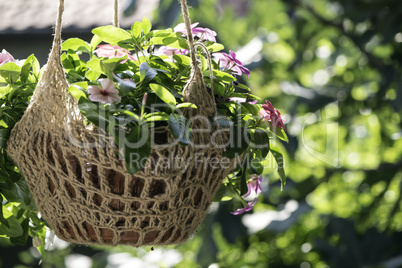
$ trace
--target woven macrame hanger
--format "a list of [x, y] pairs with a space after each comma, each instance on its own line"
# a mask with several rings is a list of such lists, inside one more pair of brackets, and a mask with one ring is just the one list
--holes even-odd
[[[83, 244], [116, 245], [120, 243], [138, 246], [150, 244], [160, 245], [184, 242], [199, 226], [222, 181], [235, 166], [237, 161], [232, 159], [228, 167], [208, 168], [195, 162], [200, 154], [209, 164], [209, 159], [223, 159], [223, 148], [212, 143], [213, 135], [209, 132], [193, 131], [194, 144], [208, 145], [200, 148], [191, 145], [184, 147], [175, 143], [164, 149], [152, 148], [152, 157], [157, 160], [155, 165], [151, 165], [133, 175], [127, 173], [124, 162], [116, 156], [115, 148], [110, 137], [103, 134], [95, 127], [89, 127], [83, 124], [82, 117], [70, 117], [77, 114], [76, 101], [67, 91], [68, 84], [61, 62], [61, 42], [62, 16], [65, 0], [59, 0], [59, 6], [52, 49], [47, 63], [27, 110], [22, 118], [13, 128], [8, 144], [7, 151], [24, 175], [40, 212], [55, 231], [57, 235], [65, 240]], [[193, 116], [193, 128], [207, 129], [201, 123], [215, 115], [215, 102], [205, 86], [196, 50], [198, 41], [194, 43], [186, 0], [180, 0], [187, 31], [191, 61], [191, 76], [183, 91], [184, 100], [196, 104], [198, 109], [188, 109], [188, 116]], [[185, 169], [167, 168], [160, 159], [168, 157], [170, 159], [192, 160], [187, 162]], [[93, 144], [93, 147], [72, 146], [73, 139], [80, 144]], [[203, 115], [203, 119], [198, 120], [198, 115]], [[115, 5], [115, 16], [119, 8]], [[216, 142], [219, 146], [225, 142]]]

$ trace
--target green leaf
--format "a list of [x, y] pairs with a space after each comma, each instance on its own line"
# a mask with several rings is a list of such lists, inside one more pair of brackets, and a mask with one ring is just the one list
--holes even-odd
[[68, 57], [66, 53], [64, 53], [61, 55], [61, 59], [63, 67], [67, 73], [71, 70], [74, 70], [75, 68], [73, 64]]
[[2, 166], [2, 176], [8, 177], [8, 183], [0, 183], [0, 189], [5, 198], [9, 201], [12, 202], [20, 203], [20, 206], [26, 209], [35, 209], [35, 205], [32, 201], [32, 196], [30, 191], [25, 180], [22, 178], [21, 174], [17, 173], [12, 170], [7, 170]]
[[251, 91], [251, 89], [245, 85], [240, 83], [235, 87], [249, 91]]
[[3, 113], [1, 117], [4, 121], [5, 124], [10, 128], [11, 128], [20, 120], [22, 116], [18, 111], [10, 109], [3, 111]]
[[93, 69], [88, 69], [86, 73], [85, 72], [85, 76], [88, 80], [93, 81], [97, 80], [100, 77], [101, 73], [101, 72], [94, 71]]
[[286, 175], [284, 169], [284, 161], [283, 156], [280, 150], [275, 143], [271, 143], [270, 148], [270, 150], [275, 159], [277, 163], [277, 170], [281, 180], [281, 189], [282, 191], [286, 183]]
[[139, 124], [131, 129], [131, 130], [127, 136], [124, 148], [124, 154], [125, 158], [126, 166], [128, 173], [133, 174], [140, 170], [144, 167], [149, 156], [151, 151], [151, 134], [149, 129], [146, 124]]
[[21, 80], [24, 84], [26, 82], [28, 78], [31, 71], [32, 64], [35, 58], [33, 54], [31, 54], [25, 61], [22, 67], [21, 68]]
[[37, 249], [41, 255], [43, 260], [45, 257], [46, 252], [45, 250], [46, 232], [46, 227], [43, 225], [39, 230], [35, 232], [35, 235], [40, 239], [41, 243], [37, 248]]
[[10, 84], [14, 84], [18, 79], [20, 75], [21, 71], [21, 67], [16, 64], [13, 62], [9, 62], [0, 66], [0, 76], [1, 76]]
[[86, 98], [87, 98], [87, 96], [83, 90], [77, 86], [73, 85], [68, 88], [68, 92], [75, 98], [79, 100], [81, 97]]
[[40, 66], [40, 64], [36, 57], [33, 57], [32, 65], [32, 69], [33, 73], [35, 76], [40, 77], [40, 74], [42, 70]]
[[264, 160], [269, 152], [269, 146], [270, 142], [269, 141], [269, 137], [265, 130], [260, 129], [256, 129], [254, 133], [254, 141], [256, 146], [255, 148], [261, 152], [261, 156]]
[[99, 73], [104, 73], [102, 69], [102, 67], [101, 60], [97, 58], [95, 58], [91, 59], [91, 60], [87, 62], [87, 67], [93, 70], [94, 72]]
[[6, 95], [11, 91], [11, 88], [7, 83], [6, 86], [4, 86], [0, 87], [0, 98], [2, 98]]
[[246, 167], [248, 166], [244, 167], [241, 173], [240, 184], [240, 194], [241, 196], [245, 195], [248, 191], [247, 182], [246, 171]]
[[142, 28], [144, 35], [148, 34], [150, 31], [152, 27], [152, 25], [148, 18], [144, 17], [142, 21]]
[[227, 201], [232, 199], [233, 198], [232, 195], [233, 195], [228, 186], [222, 183], [219, 187], [215, 196], [213, 200], [213, 202]]
[[241, 155], [244, 151], [248, 148], [250, 140], [250, 135], [247, 130], [247, 129], [238, 125], [233, 127], [231, 132], [230, 135], [230, 142], [229, 146], [223, 155], [229, 158], [234, 158]]
[[255, 104], [252, 104], [245, 102], [240, 104], [242, 105], [242, 106], [248, 110], [251, 114], [255, 116], [259, 116], [260, 107], [259, 106]]
[[119, 66], [121, 61], [122, 61], [127, 58], [127, 55], [122, 56], [124, 57], [116, 58], [110, 58], [106, 60], [102, 60], [101, 62], [101, 66], [102, 72], [106, 74], [110, 80], [113, 80], [113, 73], [117, 66]]
[[11, 237], [10, 240], [13, 244], [19, 245], [23, 246], [26, 245], [28, 237], [29, 229], [29, 218], [25, 218], [21, 224], [23, 230], [23, 234], [21, 236], [15, 237]]
[[173, 33], [171, 28], [167, 28], [169, 29], [161, 30], [155, 30], [154, 32], [154, 36], [157, 37], [163, 37], [172, 36], [176, 36], [176, 33]]
[[8, 237], [18, 237], [22, 235], [23, 235], [23, 229], [21, 225], [15, 216], [6, 208], [4, 209], [3, 210], [3, 216], [7, 221], [9, 225], [9, 226], [4, 225], [6, 224], [1, 224], [0, 227], [0, 235], [5, 235]]
[[142, 30], [142, 23], [138, 21], [137, 21], [132, 25], [131, 29], [132, 31], [132, 35], [136, 38], [139, 38], [141, 36]]
[[153, 112], [155, 113], [146, 114], [144, 117], [144, 118], [147, 122], [160, 121], [168, 121], [169, 119], [169, 115], [163, 112]]
[[190, 66], [191, 62], [191, 61], [190, 57], [183, 55], [175, 54], [174, 56], [173, 54], [173, 59], [178, 62], [178, 63], [186, 66]]
[[92, 38], [90, 43], [91, 51], [94, 51], [97, 47], [102, 41], [102, 40], [98, 35], [94, 35]]
[[154, 37], [150, 39], [150, 45], [163, 45], [168, 46], [172, 48], [183, 49], [188, 49], [188, 45], [187, 41], [180, 36], [180, 34], [176, 33], [162, 32], [164, 33], [155, 33]]
[[89, 44], [83, 40], [78, 38], [70, 38], [63, 42], [62, 46], [62, 50], [66, 50], [67, 51], [70, 49], [76, 51], [80, 51], [88, 53], [91, 53], [91, 48]]
[[106, 129], [109, 123], [109, 122], [113, 116], [108, 114], [104, 108], [100, 105], [97, 105], [85, 98], [80, 98], [78, 104], [78, 106], [80, 110], [90, 122], [94, 123], [97, 126], [103, 129]]
[[136, 88], [136, 83], [133, 81], [129, 79], [122, 79], [116, 75], [114, 73], [113, 75], [114, 79], [117, 80], [119, 87], [118, 89], [120, 94], [119, 95], [123, 97], [128, 95], [129, 93], [134, 91]]
[[[219, 128], [228, 129], [226, 128], [231, 128], [234, 124], [235, 123], [228, 118], [223, 116], [218, 116], [216, 119], [216, 120], [218, 124]], [[216, 125], [216, 122], [214, 121], [211, 123], [214, 125]]]
[[261, 160], [257, 158], [253, 158], [250, 162], [250, 165], [249, 165], [251, 169], [254, 174], [260, 175], [262, 174], [264, 170], [264, 165], [259, 161]]
[[187, 102], [183, 103], [181, 103], [175, 106], [177, 107], [174, 108], [178, 109], [183, 108], [190, 108], [197, 109], [197, 106], [195, 104]]
[[149, 66], [147, 62], [143, 62], [139, 67], [141, 79], [141, 83], [146, 83], [150, 81], [157, 75], [157, 71]]
[[[122, 148], [122, 145], [120, 144], [121, 140], [120, 141], [119, 131], [120, 131], [116, 120], [114, 119], [116, 118], [111, 118], [107, 127], [106, 131], [112, 135], [114, 139], [116, 145], [120, 148]], [[120, 151], [118, 151], [119, 158], [120, 157], [122, 157]]]
[[5, 149], [10, 135], [11, 129], [0, 129], [0, 148], [1, 148]]
[[172, 134], [181, 145], [189, 145], [191, 141], [191, 133], [189, 127], [188, 129], [187, 119], [185, 116], [171, 113], [169, 117], [169, 127], [170, 129]]
[[176, 100], [172, 93], [169, 90], [162, 86], [158, 84], [149, 84], [150, 87], [160, 99], [169, 105], [173, 105], [172, 106], [176, 105]]
[[270, 126], [270, 131], [275, 134], [275, 136], [284, 141], [288, 143], [289, 141], [286, 132], [282, 129], [284, 128], [273, 126], [271, 122], [268, 122], [269, 128]]
[[104, 42], [112, 44], [116, 44], [120, 42], [123, 42], [131, 40], [131, 35], [126, 31], [120, 28], [110, 25], [106, 26], [103, 26], [96, 28], [92, 30], [92, 33], [100, 37]]
[[[236, 78], [233, 76], [225, 72], [213, 69], [213, 75], [218, 79], [225, 82], [231, 82], [236, 81]], [[209, 70], [206, 70], [204, 73], [205, 76], [209, 77]]]
[[212, 44], [207, 46], [208, 51], [212, 52], [216, 52], [220, 51], [224, 49], [224, 46], [222, 44], [216, 43], [212, 43]]
[[3, 201], [3, 197], [0, 193], [0, 201], [1, 205], [0, 210], [0, 225], [3, 224], [8, 228], [10, 228], [9, 224], [6, 218], [4, 217], [3, 212], [3, 207], [2, 203]]
[[176, 36], [172, 37], [168, 37], [163, 39], [162, 41], [164, 45], [174, 48], [183, 49], [189, 49], [187, 41], [185, 39], [181, 38], [181, 34], [175, 33]]
[[133, 118], [138, 122], [140, 121], [140, 117], [136, 114], [130, 111], [124, 110], [117, 110], [114, 112], [121, 112], [127, 115], [128, 115]]

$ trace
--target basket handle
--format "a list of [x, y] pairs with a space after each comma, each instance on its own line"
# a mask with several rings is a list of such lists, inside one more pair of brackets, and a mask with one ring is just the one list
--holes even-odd
[[64, 11], [64, 0], [59, 0], [59, 4], [57, 16], [57, 21], [56, 21], [54, 38], [52, 48], [51, 55], [55, 54], [55, 55], [57, 59], [60, 63], [61, 64], [60, 56], [61, 54], [61, 41], [62, 21], [62, 15]]
[[[183, 14], [184, 22], [186, 27], [189, 50], [191, 61], [191, 74], [190, 78], [185, 87], [183, 91], [184, 99], [186, 101], [194, 103], [199, 108], [194, 111], [189, 111], [189, 116], [200, 115], [205, 116], [210, 118], [216, 116], [216, 106], [213, 95], [212, 80], [213, 79], [211, 66], [209, 66], [210, 72], [211, 86], [211, 92], [209, 92], [204, 84], [203, 74], [200, 68], [200, 62], [197, 58], [197, 54], [196, 47], [192, 33], [191, 22], [189, 16], [189, 12], [187, 2], [187, 0], [180, 0], [182, 13]], [[210, 65], [210, 56], [208, 56], [209, 65]]]

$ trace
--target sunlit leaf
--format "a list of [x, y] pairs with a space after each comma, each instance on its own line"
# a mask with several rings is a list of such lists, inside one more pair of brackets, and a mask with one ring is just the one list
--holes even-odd
[[78, 38], [70, 38], [63, 42], [62, 46], [62, 50], [67, 50], [72, 49], [70, 50], [80, 51], [84, 52], [89, 53], [91, 52], [91, 48], [89, 44], [83, 40]]
[[143, 32], [145, 35], [149, 33], [152, 27], [152, 25], [148, 18], [144, 17], [142, 20], [142, 28]]
[[150, 88], [154, 91], [157, 96], [166, 103], [170, 105], [176, 105], [176, 100], [172, 93], [169, 90], [162, 86], [158, 84], [150, 84]]
[[136, 21], [132, 26], [132, 28], [131, 28], [133, 36], [136, 38], [140, 37], [140, 36], [142, 32], [142, 23], [138, 21]]
[[103, 26], [96, 28], [92, 30], [92, 33], [100, 37], [104, 42], [112, 44], [116, 44], [120, 42], [127, 41], [131, 39], [131, 35], [126, 31], [120, 28], [110, 25], [106, 26]]
[[270, 146], [270, 151], [274, 157], [277, 163], [277, 170], [281, 180], [281, 187], [282, 191], [286, 183], [286, 177], [284, 169], [284, 161], [283, 156], [279, 148], [273, 143], [271, 143]]
[[7, 221], [9, 226], [2, 224], [0, 226], [0, 235], [6, 235], [9, 237], [18, 237], [22, 235], [23, 235], [23, 229], [21, 225], [15, 216], [8, 209], [4, 208], [3, 209], [3, 216]]

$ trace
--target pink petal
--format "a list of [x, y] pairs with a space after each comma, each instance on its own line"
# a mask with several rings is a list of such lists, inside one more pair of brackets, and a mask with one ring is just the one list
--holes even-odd
[[234, 212], [229, 212], [234, 215], [239, 215], [244, 213], [245, 212], [252, 210], [256, 203], [257, 203], [258, 199], [259, 198], [255, 198], [253, 201], [249, 202], [248, 203], [246, 207], [238, 209]]
[[108, 96], [110, 101], [109, 103], [117, 102], [115, 103], [117, 103], [121, 101], [121, 97], [117, 94], [116, 94], [112, 93], [114, 94], [109, 94]]
[[196, 36], [200, 38], [202, 38], [202, 40], [206, 40], [216, 42], [216, 40], [215, 36], [217, 35], [216, 32], [210, 29], [206, 28], [197, 27], [197, 28], [192, 29], [192, 33]]
[[126, 55], [129, 57], [121, 62], [121, 63], [125, 63], [128, 59], [133, 60], [135, 61], [136, 59], [134, 57], [130, 56], [132, 54], [128, 50], [116, 45], [114, 46], [108, 45], [110, 44], [107, 44], [103, 45], [99, 45], [97, 48], [96, 53], [98, 57], [117, 58], [123, 57]]
[[94, 102], [106, 103], [108, 102], [107, 100], [107, 96], [105, 96], [101, 94], [90, 94], [89, 96], [89, 100], [90, 100]]
[[1, 53], [0, 54], [0, 65], [4, 64], [8, 62], [13, 62], [14, 60], [13, 56], [4, 49], [3, 49]]
[[99, 94], [102, 89], [99, 86], [91, 85], [87, 87], [88, 93], [91, 94]]
[[112, 46], [107, 44], [105, 45], [99, 45], [97, 48], [96, 53], [98, 57], [112, 57], [114, 56], [115, 48]]
[[[186, 28], [185, 23], [181, 23], [179, 24], [174, 28], [174, 32], [180, 32], [184, 34], [185, 36], [187, 33], [187, 32]], [[192, 24], [191, 25], [192, 30], [195, 27], [200, 23], [197, 22]]]
[[115, 85], [113, 81], [107, 78], [105, 79], [101, 79], [101, 84], [103, 91], [107, 91], [110, 95], [110, 93], [114, 93], [118, 92], [115, 87]]

